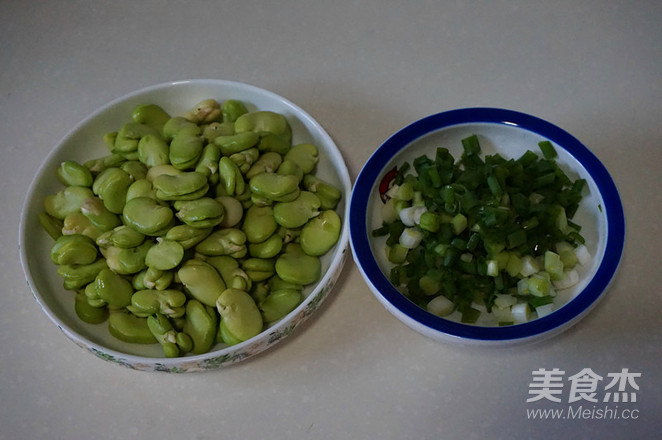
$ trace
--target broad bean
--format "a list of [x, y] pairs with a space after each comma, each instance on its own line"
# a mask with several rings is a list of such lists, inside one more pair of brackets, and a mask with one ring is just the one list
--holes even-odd
[[185, 290], [194, 298], [206, 305], [214, 306], [219, 295], [226, 287], [222, 277], [214, 267], [204, 261], [196, 259], [190, 259], [184, 263], [177, 273], [179, 280], [183, 285]]
[[50, 257], [53, 262], [58, 265], [65, 264], [75, 265], [76, 264], [84, 265], [92, 263], [97, 259], [98, 252], [94, 242], [90, 237], [80, 234], [73, 234], [71, 235], [62, 235], [57, 239], [51, 249]]
[[152, 334], [147, 323], [147, 319], [136, 316], [124, 310], [115, 310], [110, 312], [108, 320], [108, 328], [111, 334], [118, 339], [126, 342], [140, 344], [152, 344], [157, 342], [156, 338]]
[[212, 256], [227, 255], [236, 258], [243, 258], [247, 253], [247, 248], [246, 243], [247, 239], [246, 235], [242, 230], [234, 228], [227, 228], [214, 231], [210, 235], [195, 246], [195, 250], [203, 255]]
[[63, 161], [57, 169], [56, 174], [61, 183], [66, 186], [74, 186], [91, 187], [94, 180], [92, 174], [88, 168], [74, 161]]
[[90, 324], [99, 324], [105, 322], [108, 318], [109, 313], [107, 307], [94, 307], [90, 305], [84, 292], [79, 292], [75, 294], [75, 301], [74, 306], [76, 315], [83, 321]]
[[144, 317], [158, 313], [169, 317], [176, 318], [184, 316], [185, 312], [186, 295], [182, 291], [171, 289], [162, 290], [142, 289], [134, 292], [130, 298], [130, 305], [126, 308], [137, 316]]
[[183, 330], [192, 340], [192, 347], [191, 352], [194, 354], [200, 354], [205, 353], [210, 350], [216, 338], [218, 319], [216, 312], [213, 307], [208, 306], [194, 299], [190, 299], [187, 303], [186, 307], [185, 322]]
[[264, 324], [261, 314], [254, 300], [247, 292], [237, 289], [230, 288], [223, 291], [218, 298], [216, 302], [216, 307], [221, 317], [221, 322], [225, 322], [225, 327], [228, 334], [240, 341], [244, 341], [258, 334], [262, 331]]
[[80, 211], [66, 216], [61, 226], [61, 234], [65, 235], [80, 234], [90, 237], [91, 239], [96, 240], [103, 232], [98, 228], [84, 215]]
[[108, 168], [100, 173], [95, 179], [92, 187], [92, 191], [101, 198], [105, 207], [111, 212], [115, 214], [121, 214], [126, 202], [126, 196], [129, 186], [133, 183], [130, 175], [120, 168]]
[[324, 254], [331, 249], [339, 239], [341, 228], [341, 220], [338, 214], [332, 210], [325, 210], [318, 216], [312, 219], [303, 226], [300, 237], [300, 244], [303, 251], [308, 255], [319, 256]]
[[271, 293], [259, 303], [259, 308], [265, 322], [270, 323], [278, 320], [282, 318], [297, 307], [302, 302], [302, 295], [300, 291], [296, 289], [280, 289]]
[[165, 123], [170, 119], [170, 115], [162, 108], [155, 104], [144, 104], [136, 106], [131, 114], [131, 117], [134, 122], [147, 125], [153, 128], [159, 132], [161, 132]]
[[89, 198], [92, 198], [94, 195], [91, 189], [87, 187], [75, 186], [69, 186], [53, 194], [46, 196], [44, 203], [45, 212], [54, 218], [62, 220], [71, 213], [80, 212], [81, 205]]
[[253, 243], [261, 243], [271, 236], [276, 230], [278, 226], [274, 217], [273, 209], [269, 206], [261, 206], [253, 205], [245, 213], [242, 229], [246, 235], [248, 242]]
[[281, 279], [287, 282], [304, 285], [310, 284], [318, 280], [321, 273], [321, 264], [318, 257], [309, 255], [303, 252], [300, 245], [296, 243], [290, 243], [286, 245], [284, 252], [277, 258], [275, 265], [275, 271]]

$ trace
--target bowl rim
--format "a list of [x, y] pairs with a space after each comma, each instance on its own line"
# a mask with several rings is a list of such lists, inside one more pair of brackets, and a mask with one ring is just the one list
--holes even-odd
[[[351, 180], [347, 166], [340, 150], [333, 139], [320, 124], [308, 113], [300, 107], [284, 97], [266, 89], [238, 81], [200, 78], [168, 81], [143, 87], [124, 94], [107, 102], [90, 113], [77, 123], [56, 142], [41, 163], [30, 183], [23, 202], [19, 223], [18, 246], [20, 260], [26, 281], [32, 295], [48, 318], [70, 339], [79, 346], [100, 357], [133, 369], [144, 370], [182, 372], [195, 371], [228, 365], [248, 358], [269, 348], [290, 334], [293, 326], [297, 326], [304, 322], [326, 297], [335, 284], [345, 262], [345, 256], [349, 243], [349, 199], [351, 191]], [[254, 337], [235, 345], [226, 346], [201, 354], [171, 358], [134, 355], [99, 344], [76, 331], [49, 308], [41, 293], [37, 291], [30, 268], [30, 264], [26, 249], [29, 220], [27, 214], [31, 202], [35, 195], [40, 178], [55, 155], [80, 130], [93, 120], [110, 109], [134, 98], [161, 90], [190, 85], [235, 87], [243, 91], [257, 94], [279, 102], [293, 111], [300, 122], [316, 131], [316, 135], [335, 150], [327, 152], [331, 156], [337, 156], [338, 162], [335, 166], [344, 194], [343, 228], [328, 267], [326, 271], [302, 303], [282, 319], [264, 330]], [[215, 359], [223, 360], [218, 364], [204, 363]]]
[[[590, 310], [605, 291], [616, 273], [623, 253], [625, 238], [625, 219], [623, 207], [617, 188], [607, 170], [595, 155], [575, 137], [559, 127], [532, 115], [507, 109], [486, 107], [470, 107], [436, 113], [418, 120], [401, 129], [385, 141], [370, 157], [360, 172], [355, 182], [350, 203], [350, 244], [355, 262], [376, 296], [394, 315], [402, 314], [409, 325], [415, 324], [457, 339], [485, 342], [502, 342], [528, 339], [573, 325]], [[603, 212], [606, 216], [607, 237], [604, 256], [593, 277], [578, 295], [552, 314], [525, 323], [500, 327], [484, 327], [455, 322], [436, 316], [417, 306], [396, 289], [382, 272], [370, 249], [366, 208], [374, 185], [393, 156], [418, 139], [428, 134], [455, 126], [472, 123], [510, 125], [534, 133], [552, 141], [565, 150], [581, 164], [593, 179], [603, 199]]]

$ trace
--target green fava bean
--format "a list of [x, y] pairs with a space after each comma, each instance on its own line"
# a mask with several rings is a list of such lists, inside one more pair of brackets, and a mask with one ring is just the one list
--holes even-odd
[[214, 144], [220, 147], [222, 154], [228, 156], [248, 149], [255, 146], [260, 141], [260, 137], [257, 133], [250, 131], [227, 136], [217, 136], [214, 140]]
[[289, 151], [285, 154], [284, 161], [291, 161], [297, 164], [302, 170], [306, 174], [310, 173], [313, 170], [319, 159], [317, 149], [313, 144], [303, 143], [291, 147]]
[[258, 133], [261, 137], [268, 134], [282, 135], [286, 135], [290, 132], [290, 128], [286, 118], [282, 114], [270, 111], [257, 111], [246, 113], [238, 117], [235, 122], [235, 133], [252, 132]]
[[142, 234], [149, 235], [158, 235], [174, 221], [174, 213], [169, 207], [159, 204], [156, 200], [146, 197], [140, 197], [129, 200], [126, 204], [123, 213], [123, 219], [126, 224]]
[[105, 207], [111, 212], [117, 214], [121, 214], [126, 202], [126, 196], [128, 188], [133, 182], [129, 174], [119, 168], [108, 168], [100, 173], [96, 178], [92, 187], [93, 192], [100, 197], [103, 202]]
[[91, 324], [99, 324], [105, 322], [108, 318], [109, 313], [107, 307], [94, 307], [89, 304], [87, 300], [87, 296], [81, 292], [77, 294], [76, 292], [74, 305], [76, 314], [82, 321]]
[[108, 155], [101, 158], [93, 159], [84, 163], [84, 166], [90, 170], [93, 175], [97, 175], [104, 170], [111, 167], [117, 167], [127, 159], [120, 153], [112, 153]]
[[176, 343], [177, 333], [174, 329], [166, 316], [159, 314], [154, 314], [147, 317], [147, 322], [149, 330], [157, 341], [162, 347], [164, 354], [167, 358], [172, 358], [180, 356], [180, 349]]
[[221, 318], [217, 336], [217, 340], [219, 340], [223, 342], [229, 346], [232, 346], [241, 343], [243, 341], [231, 334], [228, 330], [225, 321]]
[[174, 203], [174, 207], [177, 211], [176, 217], [189, 226], [201, 228], [207, 228], [215, 226], [222, 222], [224, 214], [224, 209], [222, 204], [213, 198], [203, 197], [196, 200], [188, 201], [178, 201]]
[[240, 100], [229, 99], [224, 101], [221, 107], [223, 121], [231, 122], [235, 122], [239, 116], [248, 113], [248, 111], [244, 104]]
[[169, 147], [165, 140], [160, 135], [146, 135], [139, 140], [137, 147], [139, 161], [149, 167], [167, 164], [169, 164]]
[[242, 229], [246, 235], [248, 241], [252, 243], [259, 243], [264, 241], [272, 235], [276, 230], [278, 226], [274, 218], [273, 209], [269, 206], [261, 206], [253, 205], [245, 213]]
[[122, 224], [120, 217], [116, 214], [109, 211], [102, 200], [97, 197], [88, 197], [83, 203], [80, 208], [80, 212], [98, 229], [103, 232], [109, 231]]
[[63, 221], [56, 218], [50, 215], [45, 212], [41, 212], [38, 218], [39, 222], [42, 227], [51, 237], [51, 238], [56, 239], [62, 235]]
[[95, 288], [97, 296], [112, 308], [122, 308], [128, 306], [131, 302], [131, 297], [133, 293], [133, 288], [130, 282], [107, 268], [103, 268], [95, 278]]
[[169, 229], [165, 235], [165, 239], [175, 241], [177, 242], [186, 250], [191, 248], [198, 244], [212, 233], [213, 228], [199, 228], [184, 224], [175, 226]]
[[275, 274], [274, 261], [270, 259], [250, 258], [241, 261], [242, 268], [253, 282], [258, 282], [267, 280]]
[[164, 125], [162, 131], [163, 138], [168, 142], [172, 141], [177, 134], [184, 129], [190, 130], [194, 131], [197, 126], [198, 125], [181, 116], [176, 116], [169, 119]]
[[169, 175], [165, 174], [155, 177], [152, 182], [153, 186], [156, 191], [156, 197], [161, 200], [169, 201], [174, 200], [194, 200], [204, 195], [209, 188], [207, 182], [207, 178], [204, 174], [193, 171], [189, 172], [185, 172], [175, 175]]
[[277, 154], [282, 155], [287, 153], [291, 146], [291, 131], [288, 129], [285, 133], [281, 134], [267, 134], [262, 136], [258, 145], [259, 151], [279, 153]]
[[194, 168], [200, 158], [204, 144], [203, 138], [199, 135], [200, 129], [196, 126], [197, 130], [191, 129], [183, 129], [174, 137], [170, 145], [169, 158], [171, 165], [178, 169], [182, 170]]
[[157, 200], [156, 191], [153, 187], [152, 182], [146, 179], [138, 179], [132, 183], [127, 190], [126, 198], [126, 202], [139, 197], [147, 197], [152, 199]]
[[183, 292], [171, 289], [161, 290], [144, 289], [134, 292], [130, 300], [130, 305], [126, 308], [137, 316], [145, 317], [156, 313], [175, 318], [184, 316], [185, 312], [185, 305], [187, 298]]
[[126, 225], [122, 225], [102, 234], [96, 239], [96, 243], [99, 247], [104, 248], [111, 246], [122, 248], [132, 248], [141, 245], [144, 241], [145, 235]]
[[155, 289], [160, 291], [165, 290], [171, 285], [174, 279], [174, 271], [167, 271], [150, 268], [149, 267], [142, 272], [143, 276], [142, 281], [144, 288], [139, 289], [137, 290], [151, 289]]
[[137, 151], [139, 140], [144, 136], [150, 134], [158, 135], [158, 131], [154, 128], [144, 124], [132, 122], [128, 122], [121, 127], [116, 136], [112, 152], [123, 154], [135, 152]]
[[279, 168], [278, 167], [277, 173], [283, 175], [291, 175], [296, 176], [300, 183], [302, 181], [304, 174], [303, 170], [298, 164], [291, 160], [284, 160]]
[[242, 203], [234, 197], [226, 196], [216, 197], [216, 200], [223, 205], [225, 214], [221, 223], [220, 222], [220, 226], [226, 228], [231, 228], [235, 226], [242, 220], [244, 213], [244, 209]]
[[80, 289], [95, 280], [96, 277], [101, 270], [108, 267], [105, 259], [100, 258], [92, 263], [84, 265], [58, 265], [57, 272], [64, 280], [63, 286], [67, 290], [75, 290]]
[[295, 283], [287, 282], [281, 279], [277, 274], [268, 280], [268, 286], [270, 291], [275, 291], [283, 289], [293, 289], [301, 291], [303, 290], [303, 286]]
[[128, 248], [124, 249], [111, 246], [106, 248], [101, 248], [101, 252], [106, 259], [108, 267], [118, 274], [125, 275], [135, 274], [146, 268], [145, 259], [148, 251], [155, 244], [151, 241], [146, 241], [139, 246], [132, 248]]
[[250, 290], [252, 286], [252, 281], [234, 258], [229, 256], [214, 256], [206, 259], [206, 262], [214, 267], [221, 275], [227, 288], [234, 288], [246, 291]]
[[186, 320], [183, 330], [193, 341], [193, 346], [191, 350], [192, 354], [202, 354], [208, 352], [214, 344], [216, 337], [218, 322], [218, 317], [215, 310], [211, 307], [205, 305], [194, 299], [187, 301], [186, 310]]
[[81, 206], [85, 201], [87, 199], [95, 196], [90, 188], [78, 186], [69, 186], [60, 191], [55, 194], [51, 194], [45, 197], [44, 202], [44, 208], [47, 214], [57, 219], [62, 220], [68, 215], [80, 211]]
[[249, 292], [251, 296], [255, 301], [258, 304], [267, 297], [270, 293], [267, 282], [261, 282], [255, 284], [253, 288]]
[[282, 163], [282, 157], [280, 154], [273, 152], [266, 152], [259, 157], [253, 164], [250, 169], [246, 173], [246, 178], [250, 179], [255, 176], [262, 173], [273, 173], [278, 170]]
[[340, 237], [341, 223], [341, 219], [335, 211], [331, 210], [325, 210], [318, 216], [312, 219], [302, 228], [300, 238], [300, 244], [302, 249], [306, 254], [316, 256], [323, 255], [334, 246]]
[[169, 114], [161, 107], [155, 104], [144, 104], [136, 106], [131, 114], [131, 117], [134, 122], [147, 125], [158, 131], [160, 133], [162, 130], [164, 125], [170, 118]]
[[230, 155], [229, 157], [237, 166], [242, 174], [246, 174], [256, 160], [260, 157], [260, 151], [256, 148], [249, 148], [249, 149]]
[[234, 258], [243, 258], [247, 253], [247, 248], [246, 243], [247, 239], [246, 235], [242, 230], [234, 228], [227, 228], [214, 231], [205, 239], [195, 246], [195, 250], [203, 255], [214, 256], [228, 255]]
[[159, 237], [156, 244], [149, 249], [146, 255], [145, 260], [147, 267], [163, 271], [172, 269], [180, 264], [184, 256], [184, 249], [182, 245], [176, 241], [169, 240]]
[[283, 227], [292, 229], [301, 227], [308, 222], [308, 220], [318, 215], [321, 204], [319, 197], [313, 193], [308, 191], [301, 191], [297, 199], [290, 202], [281, 202], [276, 204], [273, 209], [274, 218], [277, 223]]
[[67, 186], [74, 186], [91, 187], [94, 180], [92, 174], [88, 168], [74, 161], [63, 161], [57, 169], [56, 174], [61, 183]]
[[122, 310], [111, 311], [108, 321], [108, 328], [111, 335], [124, 342], [140, 344], [152, 344], [158, 342], [152, 334], [147, 323], [147, 319], [139, 317]]
[[113, 151], [115, 143], [117, 138], [118, 132], [110, 132], [105, 134], [104, 133], [103, 139], [106, 146], [111, 152]]
[[208, 123], [212, 122], [218, 119], [222, 116], [221, 112], [221, 108], [217, 101], [213, 99], [206, 99], [199, 102], [190, 110], [184, 115], [185, 118], [197, 124]]
[[276, 272], [281, 279], [287, 282], [303, 285], [311, 284], [319, 279], [321, 272], [321, 263], [318, 257], [305, 254], [302, 250], [299, 244], [294, 243], [290, 243], [285, 247], [285, 251], [277, 259], [275, 265]]
[[244, 291], [236, 289], [226, 289], [221, 293], [216, 302], [216, 306], [221, 318], [221, 322], [225, 322], [226, 328], [231, 335], [242, 341], [252, 338], [262, 331], [264, 323], [260, 312], [255, 302], [251, 296]]
[[204, 127], [202, 135], [208, 143], [213, 144], [214, 139], [219, 136], [226, 136], [234, 134], [234, 123], [229, 121], [224, 121], [222, 122], [213, 122], [209, 124]]
[[136, 180], [145, 179], [148, 170], [147, 166], [138, 160], [128, 160], [119, 167], [128, 174], [132, 181], [133, 184]]
[[180, 170], [169, 164], [165, 164], [163, 165], [159, 165], [149, 168], [146, 178], [149, 182], [153, 182], [156, 177], [163, 175], [169, 175], [174, 176], [182, 173], [185, 171]]
[[302, 181], [305, 189], [316, 194], [320, 198], [322, 209], [335, 209], [338, 203], [342, 197], [342, 193], [337, 188], [325, 181], [311, 174], [307, 174]]
[[204, 146], [199, 162], [196, 164], [195, 171], [207, 177], [216, 174], [218, 171], [218, 166], [220, 159], [222, 155], [220, 147], [214, 144], [208, 144]]
[[214, 306], [219, 295], [226, 287], [224, 282], [221, 276], [215, 268], [202, 260], [192, 259], [186, 261], [177, 272], [180, 281], [184, 286], [185, 290], [193, 297], [205, 305]]
[[63, 235], [58, 238], [51, 249], [50, 257], [53, 262], [58, 265], [64, 264], [73, 265], [84, 265], [93, 263], [97, 257], [98, 251], [93, 240], [89, 237], [79, 234]]
[[299, 193], [299, 180], [296, 176], [290, 175], [281, 175], [274, 173], [261, 173], [251, 178], [249, 182], [250, 190], [257, 195], [275, 201], [290, 201], [295, 199]]
[[91, 307], [99, 308], [103, 308], [107, 305], [104, 300], [99, 297], [96, 290], [96, 284], [94, 280], [86, 285], [85, 286], [83, 292], [86, 298], [87, 303]]
[[267, 259], [272, 258], [278, 255], [282, 249], [283, 245], [283, 240], [280, 235], [273, 233], [269, 238], [262, 242], [258, 243], [249, 243], [248, 247], [248, 251], [251, 256], [257, 258]]
[[231, 196], [237, 194], [241, 194], [245, 192], [245, 182], [240, 169], [229, 157], [223, 156], [219, 162], [219, 174], [221, 183], [224, 184], [225, 194]]
[[96, 240], [103, 232], [92, 223], [86, 216], [79, 212], [75, 213], [67, 215], [62, 223], [61, 234], [66, 235], [81, 234], [89, 237], [93, 240]]
[[296, 308], [302, 302], [302, 295], [300, 291], [295, 289], [283, 289], [271, 292], [271, 293], [259, 303], [259, 307], [262, 313], [263, 318], [265, 322], [270, 323], [274, 322], [282, 318]]

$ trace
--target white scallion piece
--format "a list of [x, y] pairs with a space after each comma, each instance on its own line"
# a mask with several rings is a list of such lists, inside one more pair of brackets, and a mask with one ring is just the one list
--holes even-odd
[[536, 260], [531, 256], [527, 255], [521, 258], [522, 266], [520, 271], [520, 275], [524, 278], [528, 277], [536, 273], [540, 270], [540, 266]]
[[404, 247], [410, 249], [416, 248], [421, 242], [423, 238], [423, 234], [416, 229], [412, 228], [405, 228], [399, 238], [399, 243]]
[[575, 269], [571, 269], [567, 271], [564, 271], [563, 276], [561, 279], [553, 281], [554, 287], [558, 289], [565, 289], [573, 286], [578, 283], [579, 279], [579, 274]]
[[416, 225], [420, 222], [420, 218], [423, 213], [427, 211], [427, 208], [424, 206], [413, 206], [404, 208], [400, 211], [399, 215], [400, 219], [405, 226], [411, 227]]
[[455, 307], [454, 303], [450, 300], [442, 295], [440, 295], [428, 302], [427, 307], [427, 311], [433, 314], [441, 317], [446, 316], [450, 314], [454, 311]]
[[538, 316], [538, 318], [548, 315], [554, 311], [554, 306], [553, 302], [548, 304], [542, 305], [538, 307], [536, 307], [536, 312]]
[[513, 316], [513, 321], [516, 323], [521, 323], [528, 322], [530, 318], [530, 310], [527, 302], [523, 302], [513, 305], [511, 308], [511, 312]]
[[589, 264], [591, 260], [591, 256], [586, 246], [584, 245], [580, 245], [575, 249], [575, 253], [580, 264], [585, 266], [585, 265]]

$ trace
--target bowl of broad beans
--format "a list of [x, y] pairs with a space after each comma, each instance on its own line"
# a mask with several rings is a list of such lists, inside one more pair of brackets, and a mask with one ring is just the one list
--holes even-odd
[[284, 339], [317, 310], [334, 286], [347, 255], [350, 180], [344, 160], [332, 139], [316, 121], [298, 106], [271, 92], [242, 83], [219, 80], [189, 80], [156, 85], [127, 94], [89, 115], [63, 138], [49, 154], [32, 183], [23, 208], [19, 240], [21, 260], [30, 289], [47, 316], [72, 341], [102, 359], [136, 370], [178, 372], [209, 370], [239, 362], [265, 350]]
[[563, 129], [536, 117], [511, 110], [491, 108], [466, 108], [430, 115], [407, 126], [385, 141], [370, 157], [357, 178], [351, 199], [350, 242], [353, 254], [362, 275], [379, 301], [397, 318], [415, 330], [437, 340], [476, 345], [510, 345], [544, 339], [572, 326], [588, 313], [605, 292], [619, 264], [624, 245], [625, 221], [619, 194], [607, 170], [590, 150]]

